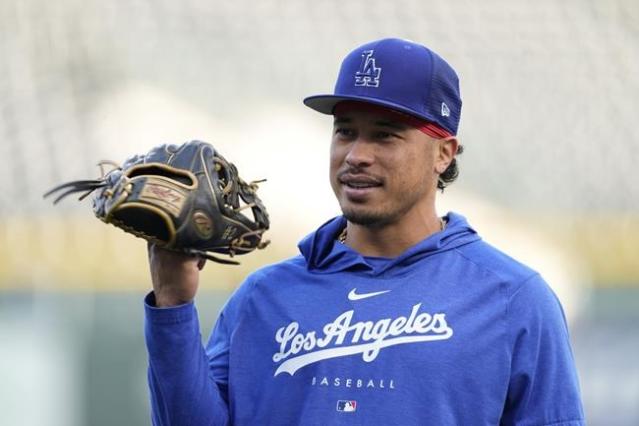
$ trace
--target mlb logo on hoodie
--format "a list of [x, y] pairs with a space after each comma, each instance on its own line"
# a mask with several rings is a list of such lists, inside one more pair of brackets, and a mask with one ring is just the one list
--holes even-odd
[[354, 400], [338, 400], [337, 402], [337, 406], [336, 408], [338, 412], [355, 412], [356, 410], [357, 402]]

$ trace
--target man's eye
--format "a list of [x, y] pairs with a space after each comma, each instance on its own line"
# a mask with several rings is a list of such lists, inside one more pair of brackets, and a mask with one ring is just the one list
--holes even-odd
[[344, 128], [336, 128], [335, 130], [335, 134], [344, 137], [350, 137], [354, 135], [354, 131], [352, 129]]
[[376, 137], [379, 139], [388, 139], [392, 138], [397, 137], [397, 135], [389, 132], [383, 131], [379, 131], [376, 133]]

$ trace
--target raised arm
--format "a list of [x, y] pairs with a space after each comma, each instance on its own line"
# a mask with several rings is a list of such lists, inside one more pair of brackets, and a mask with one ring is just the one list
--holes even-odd
[[145, 335], [149, 358], [148, 378], [151, 398], [152, 418], [154, 426], [182, 425], [197, 426], [229, 425], [229, 417], [227, 397], [214, 378], [220, 376], [210, 371], [209, 363], [203, 347], [197, 314], [193, 301], [197, 291], [200, 271], [205, 264], [197, 258], [162, 249], [149, 245], [149, 261], [153, 286], [153, 291], [145, 298]]

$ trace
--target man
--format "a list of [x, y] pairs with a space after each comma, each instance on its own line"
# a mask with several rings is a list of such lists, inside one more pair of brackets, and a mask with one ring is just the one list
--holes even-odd
[[583, 414], [567, 328], [559, 302], [540, 275], [484, 243], [462, 216], [451, 213], [440, 219], [435, 210], [435, 193], [455, 179], [457, 172], [455, 157], [460, 147], [456, 137], [461, 109], [457, 75], [443, 59], [425, 47], [405, 40], [385, 39], [363, 45], [349, 54], [342, 63], [334, 94], [305, 98], [305, 105], [334, 117], [330, 164], [330, 181], [344, 215], [327, 222], [299, 244], [301, 255], [258, 271], [248, 277], [225, 305], [206, 348], [202, 346], [194, 303], [201, 261], [152, 247], [149, 252], [154, 291], [146, 298], [146, 335], [150, 358], [149, 379], [155, 425], [561, 425], [583, 425]]

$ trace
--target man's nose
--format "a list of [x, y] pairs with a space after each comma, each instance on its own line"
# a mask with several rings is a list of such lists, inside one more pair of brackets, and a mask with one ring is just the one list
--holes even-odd
[[350, 148], [346, 157], [345, 160], [347, 164], [353, 167], [364, 167], [369, 165], [373, 163], [374, 158], [373, 147], [371, 143], [364, 138], [360, 136], [354, 141], [350, 144]]

